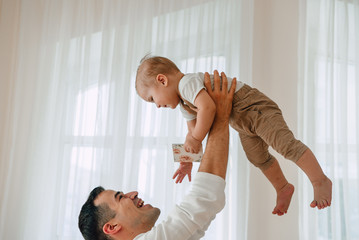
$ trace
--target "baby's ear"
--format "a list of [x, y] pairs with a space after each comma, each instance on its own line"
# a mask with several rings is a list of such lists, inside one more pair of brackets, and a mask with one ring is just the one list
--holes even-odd
[[156, 77], [156, 81], [160, 84], [164, 86], [167, 86], [168, 84], [168, 78], [163, 74], [158, 74]]

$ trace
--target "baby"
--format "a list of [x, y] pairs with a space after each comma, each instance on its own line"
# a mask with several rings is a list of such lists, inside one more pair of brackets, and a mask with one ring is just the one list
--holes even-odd
[[[274, 187], [277, 194], [276, 205], [271, 213], [281, 216], [287, 213], [295, 187], [287, 181], [275, 157], [269, 153], [268, 148], [270, 146], [287, 159], [291, 160], [305, 172], [312, 184], [314, 192], [314, 200], [310, 203], [311, 207], [321, 209], [331, 205], [332, 185], [331, 180], [325, 175], [312, 151], [304, 144], [296, 139], [288, 127], [277, 104], [262, 93], [244, 83], [237, 81], [236, 92], [234, 96], [230, 121], [230, 125], [238, 132], [244, 150], [249, 161], [261, 170]], [[215, 116], [215, 104], [208, 94], [204, 85], [205, 80], [211, 80], [213, 86], [213, 76], [209, 76], [208, 73], [195, 73], [183, 74], [173, 62], [167, 58], [156, 56], [145, 56], [141, 61], [137, 71], [136, 82], [136, 89], [139, 96], [146, 101], [155, 103], [157, 107], [166, 107], [175, 109], [179, 103], [183, 116], [187, 119], [188, 131], [184, 146], [186, 151], [196, 153], [200, 150], [203, 140], [209, 131]], [[173, 178], [177, 177], [176, 182], [181, 182], [186, 175], [191, 179], [192, 163], [181, 163]], [[228, 78], [228, 87], [232, 80]], [[227, 77], [222, 72], [221, 77]], [[213, 74], [218, 75], [217, 70]]]

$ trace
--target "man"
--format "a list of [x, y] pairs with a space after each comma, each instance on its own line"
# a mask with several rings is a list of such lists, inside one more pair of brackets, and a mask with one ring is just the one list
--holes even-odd
[[217, 71], [214, 72], [214, 89], [212, 89], [208, 73], [205, 74], [205, 85], [209, 94], [216, 104], [216, 112], [215, 119], [209, 133], [206, 149], [197, 174], [193, 182], [191, 191], [185, 196], [180, 205], [176, 205], [175, 209], [171, 213], [164, 222], [154, 226], [160, 214], [160, 210], [148, 204], [145, 204], [143, 200], [139, 198], [137, 192], [124, 193], [111, 190], [105, 190], [101, 187], [96, 188], [91, 192], [87, 201], [82, 207], [79, 218], [79, 228], [86, 240], [97, 239], [132, 239], [137, 240], [152, 239], [167, 240], [199, 239], [203, 236], [210, 223], [223, 208], [225, 203], [225, 196], [224, 192], [228, 158], [229, 134], [229, 117], [231, 110], [233, 95], [235, 90], [236, 82], [234, 80], [228, 93], [227, 90], [227, 79], [224, 73], [220, 74], [223, 80], [221, 85], [219, 75]]

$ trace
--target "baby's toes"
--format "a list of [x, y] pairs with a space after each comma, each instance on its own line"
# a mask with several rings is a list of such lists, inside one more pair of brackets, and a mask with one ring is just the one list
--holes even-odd
[[313, 200], [310, 205], [313, 209], [314, 208], [318, 205], [317, 204], [316, 200]]
[[275, 214], [279, 216], [283, 215], [283, 213], [276, 207], [275, 207], [272, 213], [273, 214]]
[[272, 214], [277, 214], [279, 212], [277, 208], [275, 207], [272, 212]]

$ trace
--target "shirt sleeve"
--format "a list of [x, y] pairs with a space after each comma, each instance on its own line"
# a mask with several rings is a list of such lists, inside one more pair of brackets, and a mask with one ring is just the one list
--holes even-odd
[[[183, 99], [184, 99], [194, 105], [195, 98], [196, 98], [199, 92], [203, 89], [205, 89], [203, 81], [204, 77], [203, 73], [191, 73], [189, 74], [185, 74], [185, 75], [181, 80], [179, 84], [179, 91]], [[188, 112], [181, 106], [180, 105], [180, 109], [182, 114], [184, 118], [188, 121], [195, 119], [196, 119], [196, 115], [194, 115]]]
[[224, 208], [225, 202], [225, 196], [224, 192], [225, 186], [225, 182], [221, 177], [211, 174], [202, 172], [198, 172], [193, 182], [191, 191], [186, 195], [181, 203], [175, 207], [175, 208], [169, 215], [166, 220], [154, 227], [149, 231], [136, 237], [135, 240], [187, 240], [194, 240], [199, 239], [204, 236], [204, 234], [212, 220], [215, 218], [216, 214]]
[[203, 89], [205, 89], [204, 84], [204, 74], [202, 73], [191, 73], [193, 74], [188, 74], [184, 76], [181, 80], [179, 84], [179, 91], [182, 97], [194, 105], [194, 101], [199, 92]]

